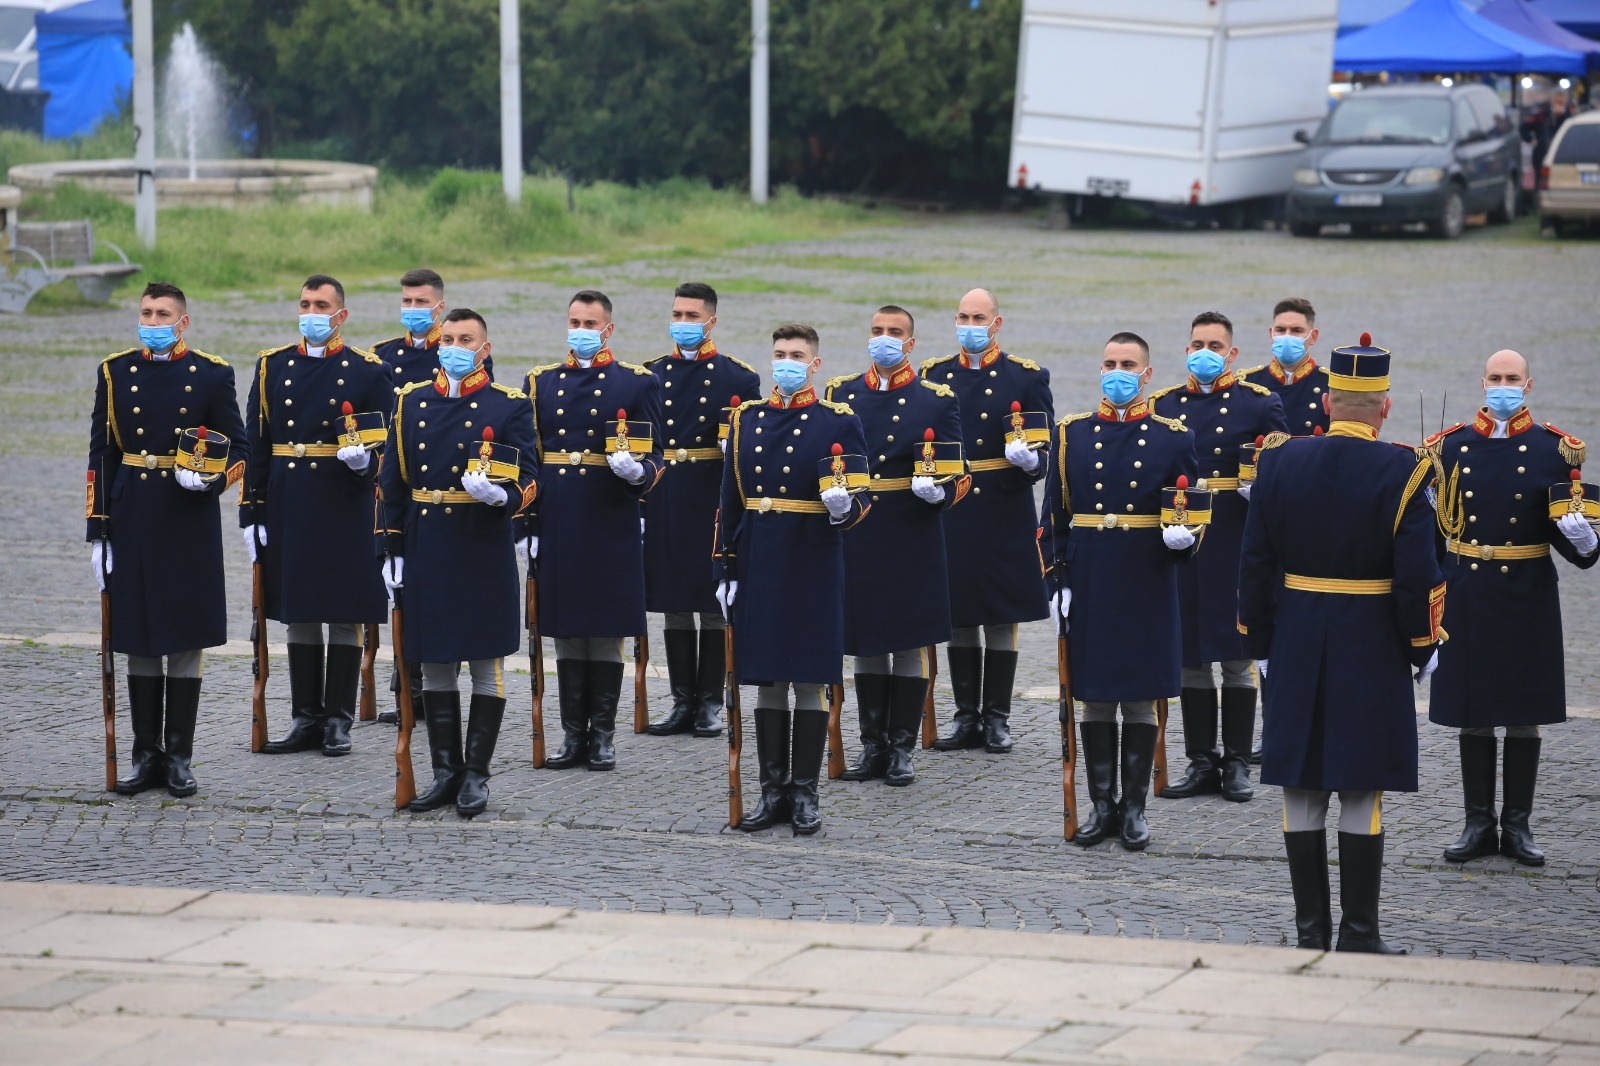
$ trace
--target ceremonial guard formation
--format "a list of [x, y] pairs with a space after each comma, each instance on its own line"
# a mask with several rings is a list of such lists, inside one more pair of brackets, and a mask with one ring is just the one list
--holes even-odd
[[[1150, 399], [1156, 413], [1181, 422], [1194, 436], [1201, 484], [1214, 494], [1205, 548], [1178, 576], [1183, 635], [1181, 705], [1183, 733], [1189, 765], [1182, 779], [1169, 785], [1160, 795], [1173, 799], [1220, 792], [1229, 801], [1247, 801], [1253, 796], [1248, 765], [1254, 737], [1256, 698], [1251, 659], [1245, 655], [1236, 626], [1239, 553], [1252, 484], [1239, 475], [1250, 467], [1241, 450], [1267, 435], [1286, 431], [1280, 398], [1265, 387], [1236, 378], [1231, 368], [1238, 355], [1232, 321], [1214, 310], [1194, 317], [1186, 358], [1188, 383], [1156, 391]], [[1222, 752], [1217, 751], [1219, 704]], [[1220, 699], [1214, 670], [1221, 665]]]
[[[1120, 331], [1106, 342], [1100, 368], [1102, 399], [1096, 411], [1066, 416], [1055, 429], [1049, 459], [1040, 547], [1056, 617], [1067, 636], [1074, 698], [1083, 703], [1082, 750], [1090, 808], [1079, 824], [1074, 842], [1088, 847], [1116, 834], [1128, 850], [1144, 850], [1150, 841], [1146, 810], [1159, 734], [1156, 702], [1179, 688], [1182, 643], [1177, 572], [1200, 543], [1181, 507], [1171, 525], [1162, 523], [1164, 489], [1195, 484], [1197, 472], [1195, 437], [1180, 421], [1155, 414], [1143, 395], [1152, 375], [1148, 344], [1136, 334]], [[1119, 744], [1116, 712], [1122, 711], [1120, 743], [1121, 794], [1118, 798]]]
[[607, 344], [615, 330], [610, 299], [600, 291], [584, 290], [574, 295], [568, 306], [567, 354], [561, 362], [534, 369], [525, 379], [533, 407], [541, 490], [524, 517], [524, 529], [540, 586], [538, 630], [554, 640], [563, 744], [545, 763], [551, 770], [586, 765], [590, 770], [607, 771], [616, 767], [615, 722], [622, 689], [624, 639], [645, 632], [645, 587], [642, 501], [665, 473], [657, 428], [663, 424], [662, 384], [650, 370], [618, 361]]
[[[459, 307], [444, 317], [434, 380], [405, 385], [395, 403], [380, 475], [385, 582], [406, 618], [403, 647], [405, 662], [419, 664], [434, 779], [431, 787], [408, 805], [412, 811], [429, 811], [454, 802], [459, 814], [470, 818], [487, 808], [489, 769], [505, 710], [504, 662], [521, 644], [516, 537], [521, 516], [537, 494], [533, 410], [524, 393], [492, 382], [485, 366], [490, 350], [487, 325], [476, 312]], [[471, 690], [464, 745], [457, 675], [462, 661], [469, 665]]]
[[[1597, 515], [1596, 492], [1578, 477], [1587, 450], [1582, 441], [1548, 424], [1536, 423], [1525, 402], [1533, 384], [1527, 359], [1506, 349], [1489, 357], [1483, 375], [1485, 403], [1471, 423], [1454, 426], [1426, 442], [1447, 473], [1449, 493], [1441, 497], [1449, 594], [1442, 624], [1449, 635], [1432, 682], [1429, 718], [1437, 724], [1459, 729], [1460, 762], [1465, 805], [1465, 831], [1443, 854], [1448, 861], [1463, 862], [1499, 852], [1526, 866], [1543, 866], [1545, 859], [1529, 828], [1541, 748], [1540, 726], [1566, 721], [1562, 625], [1554, 551], [1582, 570], [1596, 565], [1600, 542], [1589, 520]], [[1504, 727], [1503, 804], [1496, 814], [1496, 727]]]
[[[759, 686], [754, 716], [761, 799], [738, 827], [750, 832], [789, 821], [796, 835], [813, 834], [820, 828], [819, 787], [828, 716], [823, 703], [823, 687], [842, 683], [845, 607], [844, 531], [863, 519], [872, 504], [848, 487], [851, 473], [865, 481], [866, 445], [861, 424], [847, 405], [818, 398], [811, 379], [821, 365], [819, 336], [811, 326], [790, 323], [774, 330], [771, 371], [775, 387], [768, 399], [746, 401], [732, 413], [718, 515], [715, 562], [719, 601], [734, 631], [736, 683]], [[794, 692], [792, 719], [788, 698]]]
[[1337, 951], [1402, 953], [1380, 937], [1379, 906], [1384, 846], [1380, 804], [1384, 791], [1416, 792], [1418, 746], [1412, 677], [1425, 681], [1438, 662], [1446, 591], [1436, 549], [1436, 514], [1430, 503], [1435, 465], [1411, 447], [1377, 441], [1390, 409], [1390, 354], [1363, 335], [1359, 344], [1332, 350], [1329, 371], [1329, 430], [1324, 438], [1273, 439], [1260, 457], [1241, 554], [1238, 628], [1267, 676], [1261, 781], [1284, 787], [1284, 834], [1294, 896], [1299, 947], [1321, 950], [1334, 948], [1325, 823], [1331, 793], [1339, 793], [1340, 922]]
[[645, 500], [646, 611], [664, 614], [664, 639], [672, 706], [665, 719], [648, 725], [651, 736], [691, 733], [699, 738], [721, 735], [725, 664], [724, 625], [710, 566], [724, 458], [720, 438], [730, 400], [760, 397], [760, 377], [749, 365], [720, 352], [711, 336], [717, 320], [717, 293], [708, 284], [689, 282], [675, 289], [669, 327], [673, 351], [644, 364], [660, 380], [664, 423], [662, 455], [669, 473]]
[[872, 318], [867, 348], [870, 364], [864, 372], [829, 380], [825, 398], [845, 403], [861, 421], [871, 473], [870, 498], [873, 519], [845, 538], [844, 650], [855, 658], [854, 688], [862, 743], [857, 763], [841, 775], [848, 781], [882, 780], [899, 787], [914, 781], [913, 755], [930, 687], [928, 652], [951, 637], [943, 513], [965, 495], [971, 483], [962, 463], [960, 407], [952, 388], [919, 377], [909, 358], [916, 344], [914, 317], [901, 306], [882, 306]]
[[972, 478], [970, 500], [945, 515], [952, 632], [947, 657], [956, 708], [952, 730], [933, 745], [939, 751], [982, 747], [990, 753], [1010, 752], [1009, 714], [1017, 663], [1017, 625], [1048, 616], [1048, 598], [1039, 568], [1034, 485], [1045, 477], [1047, 455], [1034, 442], [1012, 433], [1013, 416], [1020, 413], [1037, 440], [1047, 441], [1054, 418], [1048, 370], [1002, 350], [997, 339], [1003, 322], [995, 296], [985, 289], [974, 289], [960, 299], [956, 319], [957, 354], [923, 362], [923, 377], [953, 390], [959, 402], [964, 451]]
[[239, 517], [251, 561], [261, 563], [266, 616], [287, 625], [292, 722], [288, 734], [262, 748], [270, 754], [320, 750], [329, 757], [349, 754], [357, 702], [363, 626], [380, 624], [385, 617], [385, 588], [373, 555], [374, 488], [382, 458], [381, 448], [347, 440], [343, 415], [353, 415], [361, 426], [383, 426], [395, 400], [386, 366], [375, 354], [346, 345], [340, 331], [349, 316], [343, 286], [331, 276], [313, 275], [303, 284], [299, 301], [299, 343], [260, 352], [245, 414], [249, 435], [249, 460]]
[[189, 347], [183, 336], [191, 324], [183, 291], [159, 281], [146, 286], [139, 303], [138, 346], [107, 357], [99, 366], [91, 426], [84, 515], [96, 579], [110, 603], [110, 651], [128, 655], [128, 700], [133, 731], [130, 773], [115, 782], [116, 792], [129, 795], [164, 785], [173, 796], [190, 796], [198, 789], [190, 766], [201, 687], [201, 650], [226, 643], [226, 610], [218, 497], [243, 477], [250, 448], [238, 407], [234, 372], [225, 360]]

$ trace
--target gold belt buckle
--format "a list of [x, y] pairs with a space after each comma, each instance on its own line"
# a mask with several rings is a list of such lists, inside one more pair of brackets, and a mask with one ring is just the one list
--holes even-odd
[[146, 454], [143, 459], [144, 466], [148, 469], [155, 470], [159, 464], [158, 457], [150, 454]]
[[442, 490], [434, 489], [431, 493], [431, 502], [435, 505], [440, 505], [443, 501], [444, 495]]
[[568, 461], [570, 465], [576, 466], [581, 464], [582, 457], [581, 452], [573, 451], [568, 453]]
[[298, 458], [303, 458], [306, 453], [306, 446], [302, 443], [297, 443], [293, 445], [293, 453]]
[[1479, 549], [1480, 558], [1486, 561], [1494, 559], [1494, 547], [1491, 545], [1482, 545]]
[[760, 513], [766, 513], [770, 512], [773, 506], [773, 500], [769, 497], [762, 497], [759, 502], [758, 507]]
[[1108, 529], [1114, 528], [1117, 524], [1117, 515], [1113, 514], [1106, 514], [1102, 521], [1102, 527]]
[[677, 449], [676, 457], [679, 462], [687, 461], [689, 457], [687, 448], [681, 447]]

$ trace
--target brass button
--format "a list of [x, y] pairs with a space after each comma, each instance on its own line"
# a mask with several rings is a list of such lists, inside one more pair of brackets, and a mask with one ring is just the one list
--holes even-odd
[[1102, 521], [1103, 528], [1109, 529], [1114, 528], [1117, 524], [1117, 514], [1106, 514]]
[[767, 513], [772, 509], [773, 503], [770, 497], [762, 497], [759, 502], [759, 509], [760, 513]]
[[147, 469], [156, 469], [159, 465], [157, 456], [153, 455], [146, 455], [144, 458], [144, 464]]
[[680, 447], [677, 450], [676, 454], [678, 461], [686, 461], [688, 458], [688, 449]]
[[293, 453], [296, 458], [304, 457], [306, 453], [305, 445], [301, 443], [297, 443], [293, 445]]
[[581, 454], [577, 451], [573, 451], [568, 453], [568, 461], [570, 465], [576, 466], [580, 464], [582, 460]]
[[433, 504], [438, 505], [442, 503], [444, 496], [442, 490], [435, 489], [431, 493], [430, 499]]

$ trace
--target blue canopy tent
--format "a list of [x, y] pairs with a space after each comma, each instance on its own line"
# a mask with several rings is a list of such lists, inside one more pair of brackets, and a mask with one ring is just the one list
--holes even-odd
[[1338, 19], [1338, 36], [1343, 36], [1384, 20], [1398, 13], [1408, 6], [1411, 0], [1340, 0]]
[[1589, 37], [1600, 37], [1600, 3], [1595, 0], [1539, 0], [1533, 6], [1535, 11], [1572, 32]]
[[1494, 0], [1478, 10], [1478, 14], [1519, 35], [1545, 44], [1586, 55], [1590, 69], [1600, 67], [1600, 41], [1592, 40], [1569, 31], [1543, 15], [1525, 0]]
[[1584, 55], [1530, 40], [1472, 12], [1458, 0], [1418, 0], [1394, 16], [1340, 38], [1335, 42], [1334, 61], [1335, 70], [1354, 72], [1458, 73], [1471, 72], [1568, 74], [1581, 77], [1587, 68]]
[[88, 0], [88, 2], [35, 16], [40, 89], [51, 94], [45, 108], [44, 135], [47, 139], [69, 137], [91, 132], [101, 121], [117, 112], [121, 99], [130, 91], [132, 80], [131, 33], [122, 0]]

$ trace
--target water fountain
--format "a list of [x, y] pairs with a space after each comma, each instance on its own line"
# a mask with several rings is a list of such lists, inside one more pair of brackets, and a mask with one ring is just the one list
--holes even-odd
[[185, 22], [173, 40], [160, 88], [159, 110], [166, 139], [180, 158], [187, 158], [189, 181], [198, 180], [198, 162], [201, 157], [216, 158], [226, 150], [225, 101], [225, 81], [221, 67], [200, 45], [191, 23]]

